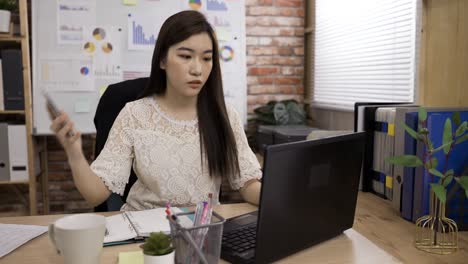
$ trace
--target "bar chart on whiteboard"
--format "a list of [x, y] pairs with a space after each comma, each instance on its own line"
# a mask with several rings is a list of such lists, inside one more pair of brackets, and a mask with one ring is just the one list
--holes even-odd
[[137, 13], [128, 13], [128, 50], [153, 50], [154, 48], [159, 30], [164, 20], [157, 18], [140, 15]]

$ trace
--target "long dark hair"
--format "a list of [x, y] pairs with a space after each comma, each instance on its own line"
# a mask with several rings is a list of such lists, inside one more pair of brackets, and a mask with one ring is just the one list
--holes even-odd
[[211, 40], [213, 48], [212, 59], [212, 70], [204, 86], [198, 95], [197, 105], [198, 125], [200, 140], [200, 151], [203, 165], [204, 152], [207, 158], [209, 173], [212, 177], [217, 176], [225, 177], [230, 175], [236, 178], [239, 174], [238, 152], [234, 135], [229, 121], [224, 99], [224, 96], [219, 58], [219, 52], [216, 37], [213, 28], [202, 14], [196, 11], [182, 11], [168, 18], [161, 27], [155, 47], [153, 55], [151, 72], [148, 83], [141, 96], [146, 97], [154, 95], [163, 95], [166, 91], [166, 83], [167, 79], [165, 70], [160, 68], [160, 63], [167, 58], [169, 48], [174, 45], [187, 39], [193, 35], [207, 32]]

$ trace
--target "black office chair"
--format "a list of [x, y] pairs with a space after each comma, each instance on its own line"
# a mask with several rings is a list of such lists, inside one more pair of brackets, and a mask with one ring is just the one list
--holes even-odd
[[[130, 80], [110, 85], [102, 96], [97, 107], [94, 119], [94, 123], [96, 128], [96, 133], [95, 156], [97, 157], [103, 148], [107, 140], [109, 132], [116, 118], [127, 102], [130, 102], [136, 100], [146, 86], [148, 78], [140, 78], [138, 79]], [[95, 212], [114, 211], [119, 210], [126, 200], [131, 186], [136, 182], [137, 177], [132, 168], [129, 181], [125, 188], [123, 196], [113, 193], [110, 196], [106, 201], [94, 208]]]

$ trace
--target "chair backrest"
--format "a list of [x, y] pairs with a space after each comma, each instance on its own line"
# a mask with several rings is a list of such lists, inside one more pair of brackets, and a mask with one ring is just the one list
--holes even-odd
[[[110, 85], [101, 97], [97, 107], [94, 119], [94, 123], [96, 128], [96, 133], [95, 156], [97, 157], [103, 148], [107, 140], [109, 132], [116, 118], [127, 102], [137, 100], [147, 84], [148, 78], [138, 78], [140, 79], [129, 80]], [[125, 188], [124, 195], [122, 196], [112, 193], [111, 195], [106, 201], [94, 208], [96, 212], [119, 210], [121, 206], [125, 203], [129, 191], [132, 185], [136, 182], [137, 178], [135, 172], [131, 169], [129, 181]]]

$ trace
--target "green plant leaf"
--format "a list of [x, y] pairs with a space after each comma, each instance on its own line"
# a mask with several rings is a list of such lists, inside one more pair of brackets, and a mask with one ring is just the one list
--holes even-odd
[[445, 174], [446, 177], [451, 176], [455, 175], [454, 174], [454, 170], [453, 169], [449, 169], [451, 170], [448, 170]]
[[454, 177], [452, 175], [450, 176], [449, 176], [445, 178], [443, 186], [446, 187], [451, 183]]
[[443, 178], [444, 176], [443, 174], [434, 168], [432, 168], [428, 170], [430, 174], [432, 174], [439, 177]]
[[437, 158], [433, 157], [432, 157], [430, 161], [427, 161], [424, 165], [427, 170], [434, 168], [436, 168], [438, 164], [438, 162]]
[[174, 249], [171, 244], [172, 244], [172, 237], [161, 232], [156, 233], [152, 232], [148, 238], [146, 238], [145, 242], [142, 246], [142, 248], [144, 252], [144, 254], [149, 255], [164, 255], [173, 251]]
[[434, 157], [433, 158], [432, 156], [431, 161], [432, 168], [436, 168], [438, 165], [438, 159]]
[[460, 116], [460, 112], [456, 111], [454, 113], [453, 111], [452, 118], [452, 119], [455, 125], [458, 126], [460, 125], [461, 121]]
[[384, 160], [389, 163], [390, 163], [407, 167], [417, 167], [423, 165], [423, 162], [417, 156], [413, 155], [399, 155], [401, 156], [388, 157]]
[[451, 145], [452, 144], [447, 144], [451, 141], [453, 141], [452, 136], [452, 124], [450, 119], [448, 117], [445, 122], [443, 136], [443, 145], [445, 145], [443, 148], [445, 154], [446, 154], [450, 151]]
[[456, 140], [455, 144], [459, 144], [467, 140], [468, 140], [468, 133], [466, 134], [465, 134]]
[[459, 178], [455, 178], [455, 179], [461, 186], [465, 191], [466, 196], [468, 199], [468, 176], [460, 176]]
[[455, 135], [457, 137], [458, 137], [464, 134], [466, 131], [468, 127], [468, 122], [466, 121], [464, 121], [457, 129]]
[[402, 123], [403, 126], [406, 132], [412, 137], [417, 140], [420, 140], [419, 134], [411, 128], [404, 123]]
[[462, 187], [463, 188], [466, 190], [468, 190], [468, 176], [460, 176], [457, 180], [457, 181]]
[[429, 184], [431, 185], [432, 189], [439, 200], [444, 203], [446, 202], [446, 190], [444, 186], [440, 184], [433, 183]]
[[440, 146], [435, 149], [433, 149], [432, 153], [435, 153], [443, 149], [448, 146], [450, 147], [453, 142], [453, 140], [449, 142]]
[[427, 113], [424, 107], [419, 107], [418, 114], [418, 118], [420, 122], [422, 122], [426, 121], [427, 117]]

